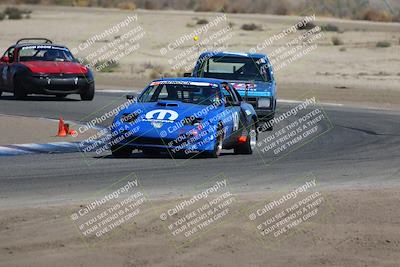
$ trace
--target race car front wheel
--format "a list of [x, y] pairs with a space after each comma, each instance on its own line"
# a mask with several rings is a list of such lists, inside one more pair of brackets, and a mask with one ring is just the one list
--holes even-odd
[[252, 123], [252, 124], [247, 134], [246, 142], [242, 143], [239, 143], [234, 149], [234, 153], [237, 154], [252, 154], [253, 152], [256, 148], [258, 136], [255, 123]]
[[94, 83], [91, 83], [88, 87], [86, 91], [80, 94], [81, 100], [85, 101], [89, 101], [93, 100], [95, 92], [95, 87]]
[[132, 153], [132, 149], [130, 147], [125, 145], [126, 146], [113, 146], [111, 149], [112, 155], [113, 157], [122, 158], [129, 157]]
[[208, 156], [212, 158], [218, 158], [220, 155], [222, 151], [223, 146], [224, 134], [222, 125], [219, 125], [217, 129], [216, 142], [215, 140], [214, 148], [212, 151], [207, 153], [207, 157]]
[[16, 79], [14, 83], [14, 96], [17, 100], [21, 100], [25, 98], [27, 95], [23, 87], [17, 79]]
[[58, 98], [64, 98], [69, 94], [56, 94], [55, 96]]

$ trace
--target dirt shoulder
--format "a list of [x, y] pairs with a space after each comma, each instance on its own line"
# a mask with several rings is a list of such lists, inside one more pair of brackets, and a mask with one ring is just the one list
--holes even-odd
[[[292, 229], [289, 235], [276, 238], [272, 237], [266, 243], [255, 234], [257, 225], [249, 220], [245, 212], [216, 226], [203, 234], [200, 238], [177, 244], [166, 234], [167, 230], [159, 218], [161, 210], [176, 203], [176, 200], [162, 201], [152, 201], [152, 208], [141, 213], [137, 220], [109, 238], [98, 243], [92, 243], [89, 239], [89, 247], [81, 238], [70, 218], [70, 214], [79, 209], [79, 204], [71, 206], [39, 206], [33, 207], [1, 208], [0, 227], [0, 261], [2, 266], [145, 266], [264, 266], [267, 261], [269, 266], [398, 266], [398, 256], [400, 252], [400, 233], [398, 224], [400, 217], [397, 205], [400, 194], [399, 188], [327, 190], [320, 191], [328, 205], [320, 206], [320, 213]], [[269, 197], [263, 195], [251, 196], [238, 196], [231, 209], [235, 211], [246, 211], [247, 207], [261, 204]]]
[[[2, 133], [0, 137], [0, 145], [34, 143], [43, 144], [41, 143], [60, 142], [76, 142], [84, 140], [97, 133], [97, 130], [91, 129], [83, 134], [81, 134], [76, 137], [69, 136], [65, 137], [57, 137], [58, 129], [58, 121], [54, 120], [39, 118], [18, 116], [0, 115], [0, 122], [2, 129]], [[70, 129], [77, 130], [79, 126], [74, 123], [70, 123]]]

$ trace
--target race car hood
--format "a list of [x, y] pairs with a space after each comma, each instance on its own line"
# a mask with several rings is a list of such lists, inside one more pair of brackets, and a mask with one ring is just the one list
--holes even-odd
[[132, 128], [139, 126], [139, 131], [138, 135], [144, 136], [159, 137], [161, 131], [166, 131], [169, 135], [164, 137], [174, 138], [180, 134], [179, 130], [185, 127], [193, 127], [183, 125], [181, 122], [191, 116], [193, 116], [199, 119], [207, 120], [221, 112], [222, 107], [217, 107], [210, 105], [200, 105], [185, 103], [178, 101], [160, 101], [156, 102], [137, 103], [121, 111], [115, 119], [120, 119], [123, 114], [132, 114], [136, 112], [141, 114], [137, 118], [138, 123], [133, 123]]
[[61, 74], [86, 74], [89, 70], [84, 66], [78, 63], [74, 62], [64, 62], [42, 61], [29, 61], [27, 62], [19, 62], [29, 68], [33, 73], [38, 73]]
[[248, 96], [251, 97], [270, 97], [274, 95], [274, 91], [273, 93], [274, 88], [272, 83], [263, 82], [257, 81], [253, 82], [243, 81], [230, 81], [231, 85], [236, 89], [241, 96], [245, 96], [246, 88], [246, 83], [248, 87]]

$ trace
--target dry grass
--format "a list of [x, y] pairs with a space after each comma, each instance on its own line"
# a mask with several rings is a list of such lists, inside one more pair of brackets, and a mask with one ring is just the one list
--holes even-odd
[[344, 44], [342, 40], [338, 37], [334, 36], [333, 38], [332, 36], [332, 42], [334, 46], [339, 46]]
[[[400, 2], [389, 1], [387, 6], [383, 0], [350, 0], [282, 0], [278, 1], [272, 0], [204, 0], [200, 1], [188, 0], [176, 0], [172, 1], [168, 0], [3, 0], [2, 3], [16, 4], [53, 4], [57, 5], [115, 7], [125, 9], [143, 8], [153, 10], [175, 9], [180, 10], [190, 10], [212, 12], [245, 13], [262, 13], [282, 15], [304, 15], [311, 12], [319, 16], [326, 16], [384, 22], [393, 21], [400, 21]], [[389, 10], [388, 5], [392, 5]]]
[[365, 10], [361, 18], [363, 20], [374, 21], [385, 22], [389, 22], [393, 21], [393, 15], [392, 15], [386, 11], [382, 11], [369, 9], [367, 10]]

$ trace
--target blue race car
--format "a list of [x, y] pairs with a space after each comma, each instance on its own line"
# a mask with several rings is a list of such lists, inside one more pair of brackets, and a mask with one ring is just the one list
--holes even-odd
[[126, 157], [130, 155], [133, 149], [140, 149], [144, 154], [152, 155], [162, 152], [168, 152], [172, 156], [176, 154], [185, 154], [202, 153], [207, 156], [217, 158], [220, 154], [222, 149], [233, 149], [236, 154], [252, 154], [256, 146], [257, 138], [257, 116], [252, 105], [246, 103], [234, 88], [227, 82], [215, 79], [193, 78], [167, 78], [153, 81], [147, 86], [134, 103], [115, 116], [112, 128], [112, 134], [113, 138], [110, 145], [113, 156], [120, 157]]
[[[253, 54], [226, 52], [205, 52], [200, 55], [191, 76], [196, 77], [212, 78], [221, 79], [229, 81], [232, 85], [247, 102], [253, 105], [260, 120], [267, 122], [274, 118], [276, 107], [276, 85], [272, 68], [267, 56], [263, 54]], [[189, 76], [190, 72], [184, 75]]]

